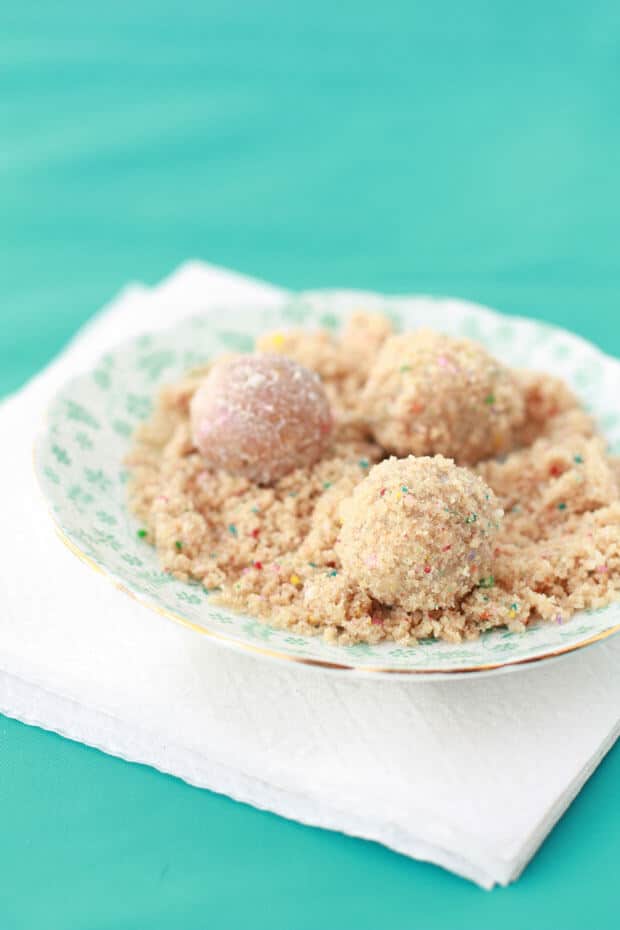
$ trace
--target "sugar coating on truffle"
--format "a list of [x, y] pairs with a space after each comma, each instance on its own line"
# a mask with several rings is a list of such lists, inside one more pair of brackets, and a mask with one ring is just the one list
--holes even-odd
[[525, 415], [523, 393], [515, 375], [487, 353], [483, 347], [466, 339], [456, 339], [430, 330], [422, 329], [415, 332], [391, 336], [384, 343], [371, 370], [364, 394], [363, 405], [376, 440], [387, 450], [401, 456], [443, 454], [462, 464], [474, 464], [482, 459], [508, 451]]
[[494, 494], [481, 478], [441, 456], [417, 458], [410, 456], [404, 459], [390, 458], [373, 467], [368, 475], [340, 505], [341, 530], [336, 548], [345, 572], [361, 588], [382, 604], [401, 607], [409, 611], [451, 607], [476, 586], [492, 586], [493, 544], [503, 513]]
[[193, 441], [210, 466], [264, 485], [271, 484], [298, 467], [309, 467], [319, 459], [329, 444], [332, 427], [332, 417], [328, 401], [319, 376], [283, 355], [265, 353], [229, 357], [216, 363], [192, 398], [190, 412]]

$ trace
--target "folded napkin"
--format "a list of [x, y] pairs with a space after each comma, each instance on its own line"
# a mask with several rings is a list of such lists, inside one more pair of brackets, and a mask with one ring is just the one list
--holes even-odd
[[163, 618], [117, 591], [106, 579], [88, 570], [58, 541], [33, 475], [30, 448], [51, 394], [67, 376], [88, 367], [107, 347], [141, 330], [173, 325], [181, 316], [198, 310], [222, 312], [244, 303], [259, 306], [287, 298], [279, 289], [194, 262], [153, 290], [132, 286], [94, 319], [56, 362], [0, 407], [3, 453], [0, 463], [0, 511], [11, 530], [0, 535], [0, 711], [132, 761], [145, 763], [199, 785], [296, 820], [378, 841], [410, 856], [435, 862], [485, 886], [513, 881], [616, 738], [620, 728], [620, 637], [558, 660], [493, 677], [427, 682], [393, 679], [365, 679], [239, 654]]

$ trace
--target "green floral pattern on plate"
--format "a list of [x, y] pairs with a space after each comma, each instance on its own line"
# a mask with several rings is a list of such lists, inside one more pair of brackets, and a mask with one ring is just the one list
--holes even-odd
[[45, 429], [37, 441], [35, 461], [38, 476], [53, 517], [70, 543], [148, 605], [192, 624], [234, 646], [268, 651], [281, 657], [351, 667], [361, 672], [380, 669], [392, 672], [445, 673], [466, 672], [490, 665], [508, 668], [515, 663], [541, 658], [558, 651], [572, 649], [596, 636], [605, 635], [620, 624], [620, 604], [581, 613], [562, 625], [538, 623], [524, 634], [512, 634], [504, 630], [490, 631], [474, 642], [454, 644], [426, 641], [413, 648], [390, 643], [341, 647], [328, 644], [318, 637], [300, 637], [219, 607], [199, 585], [185, 585], [160, 572], [154, 550], [136, 534], [138, 527], [125, 504], [127, 474], [121, 465], [134, 427], [149, 414], [157, 387], [180, 376], [186, 369], [224, 351], [251, 349], [253, 337], [268, 329], [302, 325], [336, 327], [349, 312], [360, 307], [385, 311], [402, 329], [428, 325], [445, 332], [477, 339], [513, 366], [548, 370], [568, 380], [597, 417], [614, 450], [620, 450], [620, 419], [616, 406], [620, 391], [620, 363], [573, 334], [533, 320], [506, 317], [467, 302], [423, 297], [402, 299], [347, 292], [320, 292], [298, 296], [285, 306], [258, 311], [247, 309], [186, 319], [171, 331], [145, 334], [103, 357], [91, 372], [80, 376], [66, 385], [50, 405]]

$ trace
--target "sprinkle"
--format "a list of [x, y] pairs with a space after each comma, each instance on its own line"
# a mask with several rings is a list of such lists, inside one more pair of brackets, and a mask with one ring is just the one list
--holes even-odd
[[332, 570], [327, 574], [331, 577], [337, 576], [338, 575], [338, 571], [336, 570]]
[[563, 623], [563, 618], [561, 614], [557, 614], [555, 618], [556, 623], [561, 624]]
[[495, 580], [493, 575], [489, 575], [488, 577], [482, 577], [478, 583], [478, 587], [483, 588], [492, 588], [495, 584]]
[[297, 496], [297, 492], [289, 492], [288, 496], [292, 498], [294, 498]]
[[408, 372], [412, 370], [412, 366], [407, 364], [403, 364], [405, 365], [400, 366], [400, 372], [403, 373]]
[[363, 458], [358, 461], [358, 463], [359, 467], [364, 470], [368, 469], [369, 467], [369, 463], [368, 459], [364, 458]]
[[562, 471], [560, 466], [556, 464], [553, 464], [549, 470], [549, 474], [554, 477], [559, 477], [562, 473]]
[[431, 567], [427, 565], [425, 566], [424, 567], [424, 571], [427, 575], [428, 574], [431, 572]]
[[603, 573], [608, 572], [608, 566], [606, 565], [599, 565], [596, 570], [599, 572]]
[[144, 539], [148, 534], [148, 531], [145, 529], [138, 529], [137, 534], [138, 538]]
[[477, 554], [477, 550], [474, 549], [470, 550], [470, 551], [468, 555], [468, 559], [470, 562], [474, 560], [475, 560]]
[[411, 406], [410, 411], [414, 414], [418, 414], [424, 411], [425, 407], [425, 405], [419, 402], [416, 402]]
[[384, 622], [382, 618], [376, 616], [371, 618], [371, 623], [375, 625], [380, 625]]
[[183, 547], [183, 545], [182, 541], [178, 540], [175, 541], [175, 546], [177, 550], [177, 551], [181, 551]]
[[273, 347], [280, 347], [285, 343], [285, 338], [283, 334], [279, 333], [274, 333], [271, 338], [270, 342]]
[[260, 528], [256, 528], [252, 530], [250, 535], [254, 538], [257, 539], [260, 533]]
[[235, 525], [231, 523], [231, 524], [228, 525], [228, 529], [230, 533], [234, 536], [237, 536], [237, 529]]
[[331, 482], [328, 481], [323, 483], [323, 488], [327, 490], [328, 489], [332, 486], [332, 482]]
[[477, 521], [477, 513], [473, 512], [469, 514], [469, 515], [465, 520], [466, 525], [467, 524], [471, 524]]
[[381, 497], [385, 495], [386, 491], [386, 488], [382, 488], [380, 492], [380, 495]]
[[448, 551], [453, 547], [450, 545], [448, 545], [443, 547], [442, 551]]
[[264, 567], [260, 561], [255, 561], [253, 564], [255, 569], [260, 570]]
[[488, 405], [493, 405], [495, 402], [495, 396], [491, 393], [484, 398], [484, 403]]
[[313, 562], [308, 562], [308, 565], [313, 568], [317, 568], [317, 564]]
[[558, 510], [563, 511], [567, 508], [567, 504], [564, 502], [560, 502], [559, 504], [558, 502], [557, 508]]
[[400, 487], [403, 494], [409, 493], [408, 492], [408, 486], [404, 485]]
[[294, 585], [299, 585], [301, 584], [301, 580], [296, 574], [292, 574], [289, 579], [290, 583]]
[[255, 506], [251, 508], [251, 512], [255, 514], [258, 514], [260, 511], [258, 507]]
[[444, 367], [444, 368], [449, 366], [449, 362], [447, 358], [446, 357], [442, 355], [437, 358], [437, 362], [440, 367]]
[[580, 455], [576, 455], [573, 457], [573, 461], [577, 464], [583, 464], [584, 460], [582, 456]]

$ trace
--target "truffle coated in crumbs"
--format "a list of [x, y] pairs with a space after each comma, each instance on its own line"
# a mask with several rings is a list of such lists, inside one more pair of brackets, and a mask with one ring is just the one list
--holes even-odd
[[346, 575], [357, 585], [382, 604], [401, 607], [411, 611], [453, 606], [491, 571], [494, 542], [503, 515], [493, 492], [479, 477], [442, 456], [409, 458], [390, 458], [376, 465], [340, 507], [342, 526], [336, 548]]
[[190, 415], [194, 442], [208, 464], [255, 481], [260, 484], [269, 484], [301, 466], [311, 465], [319, 459], [329, 444], [332, 427], [332, 419], [328, 401], [318, 375], [285, 356], [270, 354], [230, 356], [217, 362], [211, 369], [191, 400]]
[[387, 450], [400, 456], [441, 454], [454, 459], [459, 464], [473, 464], [484, 458], [506, 452], [513, 444], [516, 431], [524, 421], [524, 402], [519, 382], [512, 372], [489, 354], [483, 347], [467, 339], [456, 339], [425, 328], [415, 332], [393, 335], [384, 342], [370, 371], [363, 398], [364, 410], [375, 439]]

